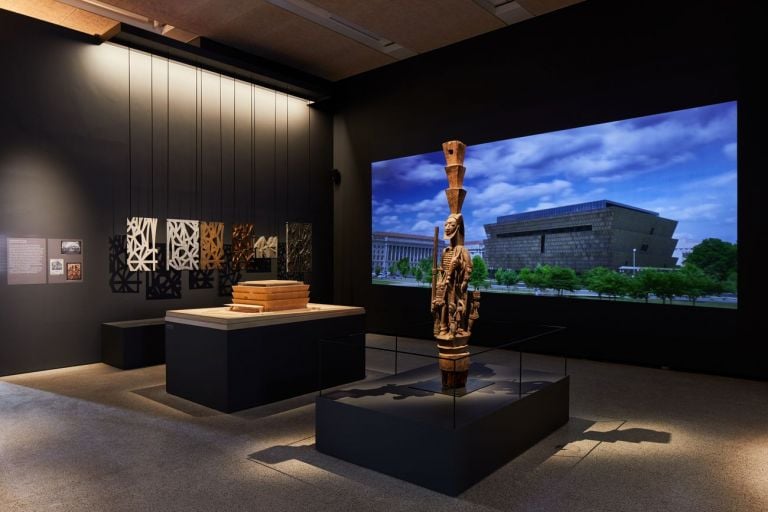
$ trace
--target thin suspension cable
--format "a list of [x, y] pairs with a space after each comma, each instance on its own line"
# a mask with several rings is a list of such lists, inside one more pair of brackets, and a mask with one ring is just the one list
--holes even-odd
[[233, 148], [232, 159], [233, 165], [233, 184], [232, 188], [233, 208], [233, 220], [237, 218], [236, 197], [235, 194], [237, 175], [236, 143], [236, 116], [237, 112], [236, 107], [236, 79], [233, 78]]
[[154, 67], [153, 62], [154, 56], [150, 54], [150, 110], [151, 122], [150, 124], [151, 132], [151, 197], [150, 206], [151, 216], [154, 217], [154, 86], [154, 80], [153, 75]]
[[222, 77], [219, 73], [219, 144], [219, 152], [220, 160], [219, 164], [220, 176], [220, 215], [222, 219], [224, 218], [223, 211], [223, 131], [222, 108]]
[[255, 184], [256, 170], [256, 148], [255, 139], [256, 129], [255, 124], [256, 120], [255, 107], [255, 86], [251, 83], [251, 143], [252, 147], [251, 152], [251, 220], [256, 216], [256, 188]]
[[204, 178], [204, 121], [204, 115], [203, 111], [204, 101], [204, 91], [203, 87], [204, 83], [203, 69], [200, 69], [200, 185], [199, 196], [201, 217], [203, 213], [203, 200]]
[[132, 118], [131, 109], [132, 111], [131, 98], [131, 50], [129, 47], [128, 52], [128, 142], [129, 164], [129, 217], [132, 217]]
[[312, 119], [310, 106], [306, 105], [308, 115], [307, 126], [308, 135], [307, 136], [307, 159], [308, 163], [307, 166], [308, 170], [307, 175], [307, 187], [308, 197], [306, 205], [309, 205], [309, 216], [312, 217], [312, 209], [311, 205], [312, 201], [311, 185], [312, 169], [311, 135], [311, 123]]
[[[194, 199], [190, 202], [196, 210], [197, 205], [199, 192], [198, 193], [199, 153], [198, 126], [198, 71], [195, 67], [195, 99], [194, 97], [195, 105], [195, 156], [194, 179]], [[202, 217], [202, 212], [199, 211], [198, 219]]]
[[[277, 198], [277, 92], [275, 89], [274, 94], [274, 125], [273, 148], [273, 198]], [[273, 226], [276, 232], [278, 232], [277, 209], [273, 207]]]
[[168, 213], [170, 206], [170, 126], [170, 58], [167, 58], [166, 81], [166, 117], [167, 115], [166, 124], [166, 218], [169, 217]]
[[286, 182], [285, 192], [286, 202], [286, 217], [288, 213], [287, 210], [289, 204], [290, 184], [289, 148], [289, 103], [287, 93], [285, 96], [285, 156]]
[[[195, 162], [194, 168], [190, 164], [189, 168], [190, 172], [194, 172], [195, 174], [194, 178], [190, 181], [192, 185], [193, 192], [195, 193], [194, 197], [196, 197], [196, 188], [195, 184], [196, 180], [196, 160]], [[189, 219], [193, 218], [193, 200], [190, 200], [188, 204], [189, 206]], [[195, 146], [195, 159], [196, 157], [196, 144]], [[195, 102], [196, 104], [196, 99]]]

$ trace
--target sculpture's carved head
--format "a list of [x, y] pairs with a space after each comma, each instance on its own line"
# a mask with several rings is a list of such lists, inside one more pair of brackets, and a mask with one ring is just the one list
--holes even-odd
[[447, 218], [444, 225], [444, 240], [456, 240], [458, 244], [463, 244], [464, 234], [464, 226], [463, 215], [460, 213], [452, 213]]

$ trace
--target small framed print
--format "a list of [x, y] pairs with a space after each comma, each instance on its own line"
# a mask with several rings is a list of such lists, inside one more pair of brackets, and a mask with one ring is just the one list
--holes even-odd
[[78, 262], [73, 263], [66, 263], [66, 277], [67, 281], [78, 281], [82, 280], [82, 263]]
[[55, 259], [49, 259], [49, 274], [52, 276], [64, 276], [64, 265], [65, 267], [64, 259], [57, 258]]

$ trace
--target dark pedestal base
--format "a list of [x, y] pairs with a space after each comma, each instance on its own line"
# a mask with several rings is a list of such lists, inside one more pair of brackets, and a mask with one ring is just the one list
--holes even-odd
[[[214, 409], [229, 413], [316, 391], [320, 386], [329, 387], [365, 378], [364, 315], [340, 317], [231, 330], [227, 330], [170, 322], [166, 323], [166, 375], [168, 392]], [[320, 343], [319, 339], [336, 338], [333, 343]]]
[[121, 369], [131, 369], [161, 364], [165, 363], [165, 337], [164, 318], [154, 319], [106, 323], [102, 324], [102, 362]]
[[569, 417], [569, 377], [534, 371], [523, 372], [522, 398], [518, 396], [519, 385], [515, 369], [474, 363], [469, 373], [494, 382], [490, 385], [455, 400], [455, 414], [453, 397], [423, 391], [424, 383], [434, 380], [439, 373], [436, 365], [422, 368], [322, 395], [316, 399], [316, 448], [321, 452], [449, 495], [456, 496], [524, 451], [567, 422]]

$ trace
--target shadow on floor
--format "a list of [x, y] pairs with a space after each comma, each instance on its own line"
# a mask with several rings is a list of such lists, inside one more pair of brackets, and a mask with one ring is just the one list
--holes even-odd
[[615, 430], [607, 432], [596, 432], [592, 431], [584, 432], [584, 439], [610, 443], [621, 442], [640, 443], [644, 442], [664, 444], [669, 444], [671, 441], [671, 433], [642, 428], [630, 428], [623, 430]]
[[[642, 428], [620, 429], [627, 422], [618, 420], [619, 427], [605, 432], [589, 430], [600, 421], [571, 417], [568, 423], [533, 447], [522, 456], [513, 459], [507, 464], [516, 463], [515, 472], [519, 474], [530, 473], [554, 456], [578, 457], [577, 464], [588, 456], [601, 442], [654, 443], [667, 444], [671, 442], [671, 433]], [[360, 467], [318, 452], [313, 443], [304, 445], [283, 445], [275, 446], [247, 455], [248, 459], [289, 475], [290, 471], [278, 469], [274, 466], [294, 460], [310, 465], [343, 478], [371, 485], [370, 475], [361, 475]], [[588, 451], [568, 453], [570, 445], [581, 441], [592, 441], [596, 442]]]

